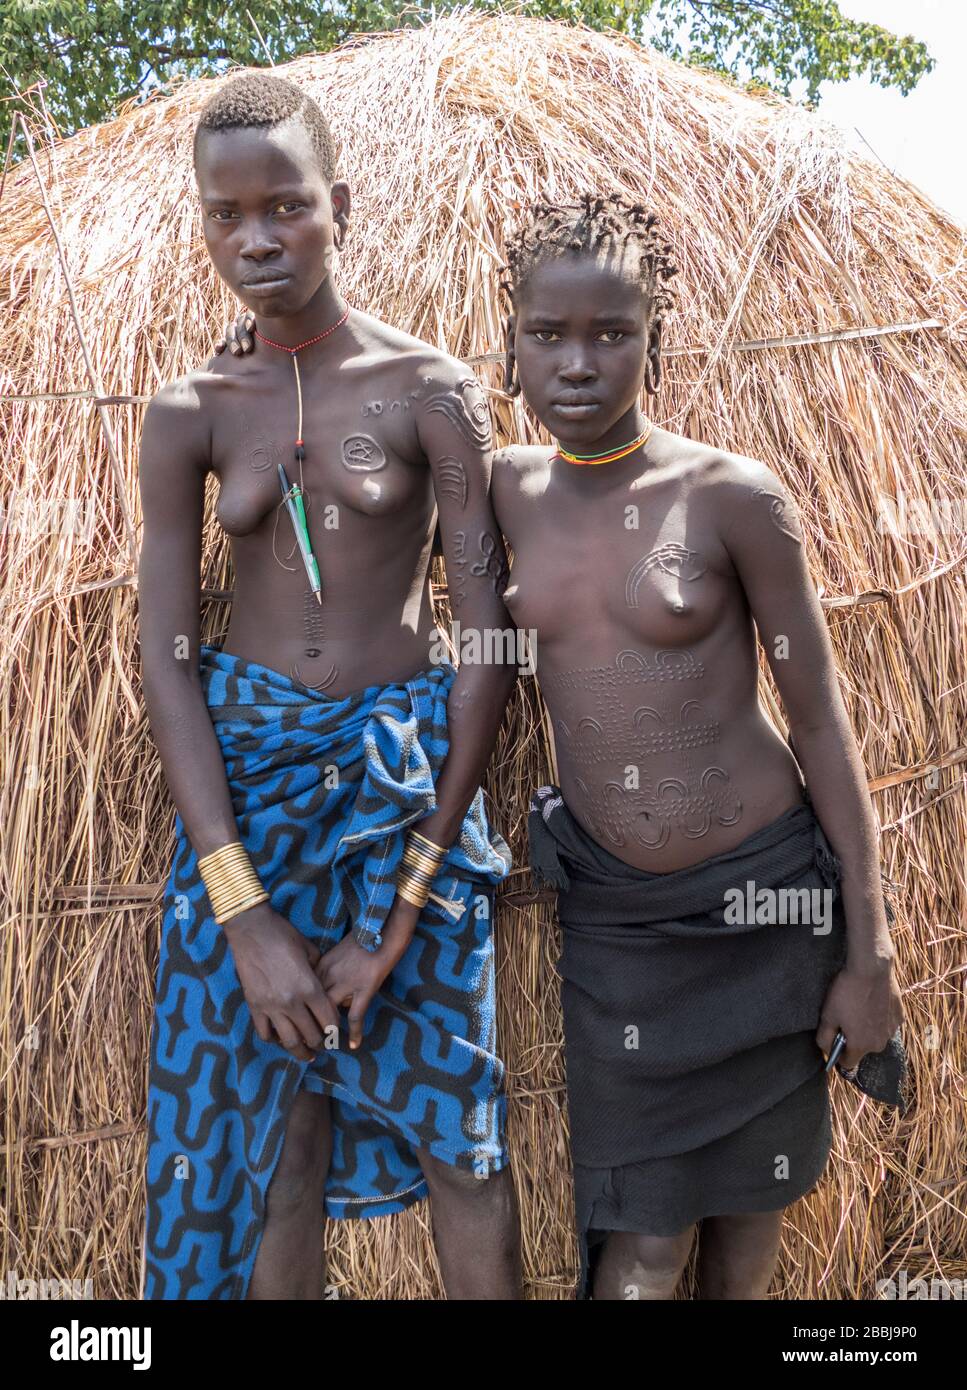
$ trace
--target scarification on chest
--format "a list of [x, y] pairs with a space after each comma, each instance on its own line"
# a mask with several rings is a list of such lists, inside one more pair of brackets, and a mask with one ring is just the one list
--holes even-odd
[[239, 418], [237, 443], [239, 452], [247, 461], [252, 471], [263, 472], [269, 469], [275, 469], [283, 457], [283, 449], [281, 444], [270, 436], [261, 425], [254, 423], [246, 413], [242, 413]]
[[386, 468], [387, 458], [385, 452], [379, 443], [370, 434], [356, 433], [345, 438], [342, 443], [342, 463], [345, 468], [354, 472], [373, 472]]
[[707, 566], [701, 555], [676, 542], [667, 542], [657, 547], [634, 563], [628, 573], [625, 588], [626, 604], [633, 608], [639, 607], [639, 590], [643, 580], [650, 571], [658, 570], [680, 581], [695, 581], [706, 573]]

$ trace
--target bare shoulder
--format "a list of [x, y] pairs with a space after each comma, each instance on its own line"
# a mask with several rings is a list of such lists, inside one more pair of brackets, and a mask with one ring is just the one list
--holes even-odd
[[415, 362], [431, 363], [437, 359], [455, 361], [447, 353], [431, 344], [363, 310], [354, 308], [351, 317], [351, 323], [355, 331], [355, 337], [364, 350], [410, 357]]
[[781, 531], [790, 538], [802, 541], [802, 532], [798, 512], [792, 497], [779, 475], [762, 461], [734, 452], [695, 444], [695, 481], [704, 499], [713, 509], [723, 535], [737, 534], [736, 525], [741, 521], [743, 534], [753, 535], [764, 527]]
[[550, 478], [550, 451], [546, 445], [525, 445], [513, 444], [494, 452], [493, 473], [495, 486], [499, 484], [509, 493], [517, 493], [525, 497], [538, 495], [545, 489]]
[[407, 376], [401, 387], [411, 401], [421, 449], [432, 462], [439, 462], [442, 457], [456, 460], [461, 468], [481, 477], [485, 488], [490, 478], [493, 443], [493, 425], [488, 398], [479, 381], [466, 364], [446, 353], [421, 343], [419, 352], [406, 356]]
[[526, 517], [531, 503], [545, 493], [550, 481], [550, 451], [547, 446], [533, 446], [514, 444], [500, 449], [494, 452], [491, 479], [491, 497], [496, 518], [506, 538], [513, 544], [519, 522]]
[[356, 311], [353, 320], [362, 355], [382, 367], [389, 367], [400, 372], [398, 380], [410, 393], [410, 399], [416, 401], [436, 392], [455, 389], [476, 380], [469, 367], [452, 355], [363, 311]]
[[211, 460], [211, 407], [213, 390], [217, 390], [218, 376], [206, 366], [192, 371], [163, 385], [148, 403], [143, 420], [141, 447], [142, 470], [145, 466], [158, 467], [163, 459], [178, 458], [189, 460], [195, 465], [204, 466]]
[[422, 405], [443, 393], [449, 393], [463, 401], [468, 409], [480, 410], [481, 405], [486, 405], [486, 394], [474, 373], [464, 362], [440, 349], [411, 338], [412, 346], [406, 353], [406, 360], [413, 377], [414, 392]]
[[748, 456], [718, 448], [665, 430], [655, 430], [649, 452], [658, 465], [681, 468], [693, 489], [710, 494], [713, 500], [722, 503], [748, 501], [765, 490], [785, 496], [785, 490], [779, 477], [765, 464]]
[[220, 360], [216, 358], [213, 363], [193, 369], [184, 375], [163, 384], [149, 402], [147, 409], [158, 417], [173, 421], [179, 419], [189, 420], [207, 418], [212, 401], [213, 394], [225, 380], [225, 373], [218, 371]]

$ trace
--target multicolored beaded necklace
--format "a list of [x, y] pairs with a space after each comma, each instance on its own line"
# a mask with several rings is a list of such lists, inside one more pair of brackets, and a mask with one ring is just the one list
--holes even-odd
[[625, 446], [618, 449], [613, 449], [600, 454], [583, 456], [572, 453], [558, 446], [557, 450], [551, 457], [551, 463], [558, 459], [563, 459], [573, 464], [604, 464], [621, 458], [638, 448], [647, 441], [653, 429], [653, 423], [649, 422], [643, 432], [635, 439]]

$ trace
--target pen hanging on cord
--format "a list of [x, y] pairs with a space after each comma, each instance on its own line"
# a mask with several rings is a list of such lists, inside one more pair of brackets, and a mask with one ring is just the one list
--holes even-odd
[[278, 470], [283, 497], [291, 520], [312, 591], [316, 595], [317, 602], [321, 604], [321, 580], [317, 562], [312, 550], [301, 491], [298, 484], [290, 484], [282, 464], [278, 463]]
[[[310, 585], [317, 601], [321, 605], [321, 579], [318, 565], [312, 549], [301, 487], [297, 484], [290, 484], [281, 462], [278, 469], [283, 498], [291, 519]], [[301, 386], [297, 357], [299, 351], [327, 337], [347, 320], [350, 311], [348, 305], [338, 321], [323, 332], [301, 343], [294, 345], [283, 344], [267, 338], [255, 328], [255, 337], [266, 344], [288, 353], [292, 359], [295, 376], [298, 409], [297, 432], [294, 452], [301, 476], [305, 453], [304, 442], [302, 436], [303, 408]]]

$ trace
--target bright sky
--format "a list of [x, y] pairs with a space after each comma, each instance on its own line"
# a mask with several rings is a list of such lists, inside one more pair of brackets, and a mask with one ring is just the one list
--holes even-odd
[[964, 124], [967, 42], [967, 4], [959, 0], [850, 0], [839, 0], [841, 12], [859, 20], [876, 23], [899, 35], [911, 34], [925, 43], [936, 65], [905, 98], [895, 88], [884, 89], [863, 78], [840, 84], [824, 83], [818, 113], [845, 129], [854, 147], [869, 154], [857, 129], [887, 167], [918, 186], [947, 211], [967, 224], [967, 189]]
[[[837, 1], [843, 15], [879, 25], [900, 36], [911, 34], [925, 44], [937, 64], [905, 98], [894, 88], [882, 88], [864, 77], [847, 83], [822, 83], [818, 114], [844, 129], [851, 146], [872, 158], [869, 146], [888, 168], [917, 185], [947, 211], [967, 224], [967, 180], [965, 176], [965, 138], [955, 132], [962, 126], [967, 84], [967, 0], [841, 0]], [[806, 83], [793, 84], [792, 98], [802, 99]], [[649, 22], [646, 17], [642, 32], [647, 41]], [[687, 38], [687, 25], [683, 25], [682, 38]]]

